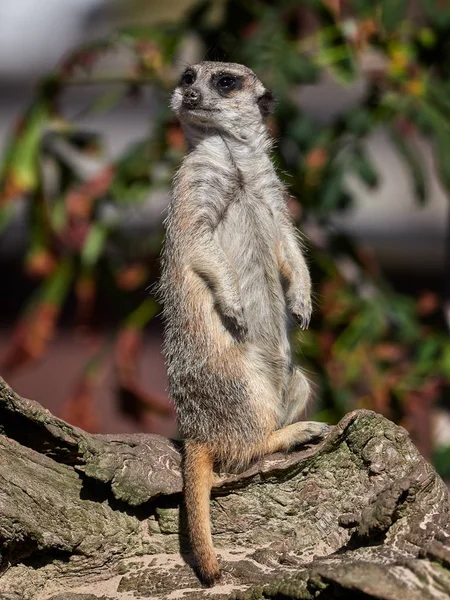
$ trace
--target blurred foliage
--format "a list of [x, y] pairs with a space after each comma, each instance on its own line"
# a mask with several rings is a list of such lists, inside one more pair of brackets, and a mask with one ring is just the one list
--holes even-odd
[[[425, 453], [431, 453], [431, 411], [434, 401], [443, 397], [450, 378], [450, 344], [442, 313], [442, 299], [428, 292], [416, 299], [393, 292], [369, 252], [335, 229], [332, 218], [352, 207], [355, 199], [348, 182], [353, 175], [371, 189], [379, 184], [379, 175], [363, 144], [368, 135], [383, 127], [411, 175], [411, 188], [419, 204], [428, 202], [428, 180], [416, 142], [419, 133], [430, 140], [442, 184], [450, 193], [450, 10], [441, 2], [430, 0], [353, 0], [264, 1], [232, 0], [219, 3], [200, 2], [176, 23], [130, 26], [116, 31], [106, 39], [76, 50], [39, 86], [32, 102], [11, 136], [2, 161], [0, 190], [0, 232], [7, 230], [15, 214], [14, 206], [25, 198], [29, 231], [29, 248], [23, 264], [27, 274], [40, 282], [16, 329], [4, 367], [14, 369], [44, 353], [69, 292], [76, 295], [79, 318], [86, 328], [93, 327], [96, 295], [104, 293], [114, 307], [118, 330], [115, 346], [121, 397], [164, 413], [163, 401], [151, 397], [138, 386], [135, 364], [138, 359], [140, 336], [159, 308], [151, 299], [135, 293], [157, 276], [157, 260], [162, 235], [161, 222], [156, 218], [151, 233], [140, 237], [122, 227], [132, 213], [146, 206], [158, 190], [165, 192], [184, 151], [183, 134], [168, 109], [168, 94], [175, 84], [190, 48], [197, 48], [197, 58], [241, 62], [255, 70], [278, 97], [277, 111], [270, 126], [278, 142], [273, 156], [292, 195], [291, 211], [309, 240], [316, 294], [316, 308], [312, 326], [297, 345], [301, 361], [307, 364], [320, 389], [319, 416], [333, 423], [354, 407], [372, 408], [410, 427]], [[105, 163], [94, 175], [86, 175], [60, 149], [61, 142], [78, 156], [103, 156], [101, 135], [83, 132], [75, 119], [64, 116], [60, 102], [73, 86], [96, 84], [102, 91], [84, 113], [101, 113], [130, 97], [137, 98], [144, 85], [153, 87], [157, 108], [151, 130], [112, 164]], [[325, 125], [298, 108], [298, 91], [302, 85], [317, 83], [324, 76], [331, 76], [344, 87], [362, 81], [364, 92], [359, 101]], [[128, 58], [124, 70], [110, 74], [97, 67], [103, 56], [120, 51]], [[92, 382], [92, 359], [74, 396], [85, 398]]]
[[447, 446], [439, 448], [434, 452], [433, 457], [433, 463], [440, 474], [444, 478], [448, 481], [450, 478], [450, 447]]

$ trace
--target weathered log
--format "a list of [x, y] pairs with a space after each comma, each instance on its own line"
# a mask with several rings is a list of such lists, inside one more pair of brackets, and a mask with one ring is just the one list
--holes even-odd
[[36, 403], [19, 397], [0, 379], [0, 600], [129, 600], [133, 598], [289, 598], [415, 600], [450, 598], [450, 539], [448, 489], [411, 442], [406, 431], [371, 411], [356, 411], [346, 416], [321, 443], [289, 454], [268, 456], [239, 475], [217, 475], [211, 505], [214, 540], [224, 572], [222, 584], [212, 589], [202, 589], [190, 564], [182, 497], [179, 450], [174, 443], [157, 435], [90, 435], [60, 420]]

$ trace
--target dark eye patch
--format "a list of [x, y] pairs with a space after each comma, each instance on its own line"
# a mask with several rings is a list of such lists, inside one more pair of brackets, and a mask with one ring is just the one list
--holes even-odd
[[196, 78], [196, 74], [195, 72], [191, 70], [186, 70], [181, 77], [180, 81], [180, 85], [184, 86], [188, 86], [193, 84], [195, 82]]
[[213, 85], [217, 90], [220, 94], [225, 95], [232, 91], [242, 89], [242, 77], [229, 73], [223, 72], [213, 75], [212, 80]]

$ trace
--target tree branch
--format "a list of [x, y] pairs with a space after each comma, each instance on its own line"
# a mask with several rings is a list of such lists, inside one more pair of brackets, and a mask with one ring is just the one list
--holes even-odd
[[[446, 598], [450, 593], [450, 540], [448, 489], [411, 442], [406, 431], [371, 411], [356, 411], [346, 416], [321, 443], [286, 455], [274, 454], [252, 465], [245, 473], [217, 475], [211, 505], [214, 540], [224, 572], [223, 582], [214, 591], [218, 598], [340, 598], [417, 599]], [[211, 597], [212, 591], [201, 588], [191, 568], [182, 501], [179, 451], [175, 444], [157, 435], [90, 435], [59, 420], [35, 402], [21, 398], [0, 379], [0, 600], [78, 600], [182, 597], [188, 599]]]

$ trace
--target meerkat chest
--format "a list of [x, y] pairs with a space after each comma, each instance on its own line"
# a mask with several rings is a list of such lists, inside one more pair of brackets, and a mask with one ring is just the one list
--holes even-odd
[[271, 243], [278, 235], [278, 225], [275, 206], [281, 201], [282, 192], [280, 183], [271, 165], [268, 169], [242, 169], [240, 184], [231, 196], [231, 201], [226, 211], [225, 225], [249, 239], [255, 236], [263, 242]]
[[241, 262], [245, 256], [248, 264], [253, 262], [255, 266], [262, 261], [270, 262], [280, 234], [275, 213], [271, 206], [270, 199], [263, 192], [255, 187], [248, 186], [236, 191], [225, 208], [223, 218], [220, 222], [215, 233], [217, 240], [229, 257], [235, 262]]
[[283, 189], [269, 157], [264, 151], [258, 154], [245, 148], [241, 149], [225, 147], [221, 140], [209, 140], [207, 146], [201, 147], [189, 157], [184, 166], [184, 171], [188, 174], [189, 182], [190, 196], [203, 198], [198, 207], [202, 212], [209, 206], [216, 216], [216, 222], [214, 236], [227, 253], [239, 251], [239, 248], [255, 248], [260, 256], [263, 251], [273, 248], [279, 236], [279, 230], [276, 214], [276, 208], [282, 200]]

